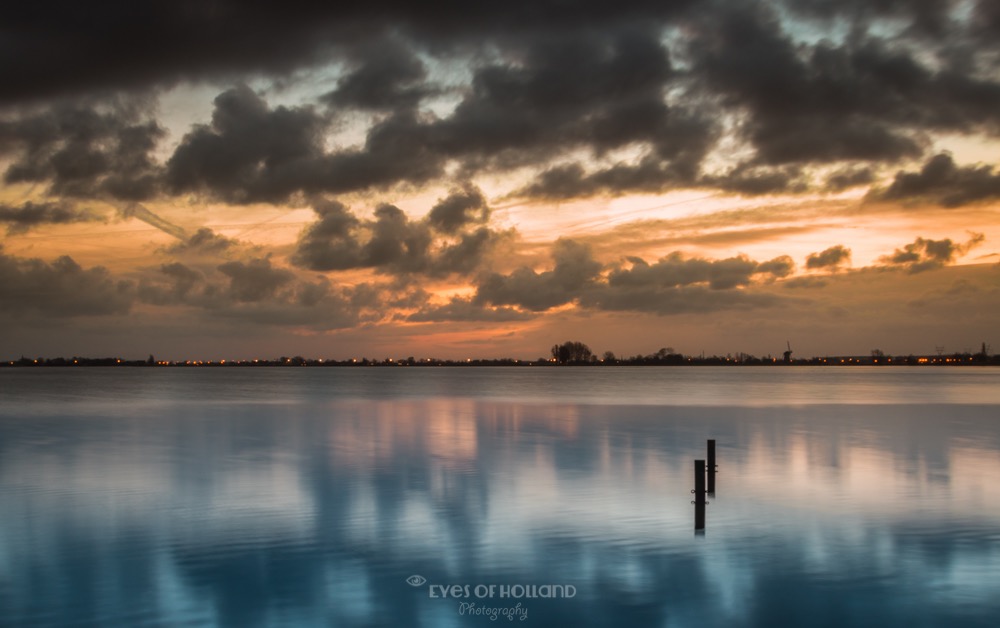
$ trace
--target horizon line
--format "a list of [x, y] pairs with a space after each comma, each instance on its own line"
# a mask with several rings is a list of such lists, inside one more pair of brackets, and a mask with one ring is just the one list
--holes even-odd
[[873, 352], [867, 355], [827, 355], [798, 358], [766, 356], [760, 357], [744, 353], [723, 356], [709, 355], [657, 354], [599, 358], [595, 355], [590, 359], [561, 361], [555, 358], [522, 359], [513, 357], [456, 359], [416, 357], [371, 359], [366, 357], [345, 359], [292, 357], [206, 360], [196, 359], [157, 360], [151, 353], [147, 359], [127, 359], [116, 356], [95, 358], [82, 356], [46, 358], [28, 358], [24, 356], [0, 361], [0, 367], [142, 366], [150, 367], [217, 366], [393, 366], [397, 367], [414, 366], [702, 366], [709, 365], [732, 366], [780, 365], [812, 366], [869, 365], [1000, 365], [1000, 354], [990, 354], [984, 351], [973, 353], [967, 351], [951, 353], [887, 355]]

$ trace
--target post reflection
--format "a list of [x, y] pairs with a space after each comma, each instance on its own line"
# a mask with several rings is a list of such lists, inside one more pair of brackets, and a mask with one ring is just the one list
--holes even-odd
[[[138, 616], [155, 622], [221, 625], [465, 625], [471, 620], [457, 614], [458, 600], [430, 597], [428, 585], [413, 587], [404, 580], [417, 573], [433, 584], [562, 584], [576, 587], [575, 598], [523, 600], [530, 625], [570, 624], [588, 626], [737, 621], [759, 625], [791, 619], [804, 623], [835, 596], [851, 596], [836, 621], [901, 625], [996, 616], [1000, 603], [977, 575], [1000, 570], [1000, 548], [994, 531], [1000, 524], [1000, 439], [986, 412], [952, 407], [952, 421], [941, 422], [934, 408], [839, 407], [738, 409], [549, 405], [429, 399], [382, 402], [347, 401], [247, 406], [184, 414], [167, 404], [141, 414], [64, 419], [57, 416], [0, 422], [0, 506], [5, 514], [0, 537], [6, 580], [0, 595], [14, 625], [61, 625], [73, 622], [128, 625]], [[692, 543], [690, 511], [691, 463], [705, 452], [706, 434], [717, 438], [727, 479], [725, 499], [713, 500], [712, 534]], [[695, 532], [705, 533], [705, 486], [695, 507]]]

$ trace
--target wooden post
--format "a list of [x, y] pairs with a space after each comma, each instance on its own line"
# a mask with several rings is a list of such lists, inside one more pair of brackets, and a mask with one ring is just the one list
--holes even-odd
[[696, 504], [706, 504], [705, 475], [705, 460], [694, 460], [695, 486], [694, 491]]
[[709, 439], [707, 443], [707, 492], [714, 495], [715, 491], [716, 469], [717, 471], [716, 458], [716, 443], [715, 439]]
[[704, 534], [705, 525], [705, 510], [706, 502], [705, 479], [705, 460], [694, 460], [695, 487], [692, 492], [695, 494], [695, 531], [696, 535]]

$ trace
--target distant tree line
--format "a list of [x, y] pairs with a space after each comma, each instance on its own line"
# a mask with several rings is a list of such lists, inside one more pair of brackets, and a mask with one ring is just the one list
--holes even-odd
[[[299, 367], [303, 366], [360, 367], [509, 366], [558, 366], [563, 365], [696, 366], [771, 365], [785, 364], [784, 360], [770, 356], [759, 357], [745, 353], [704, 356], [686, 356], [669, 347], [660, 348], [656, 352], [625, 357], [616, 356], [612, 351], [605, 351], [600, 358], [584, 343], [577, 341], [567, 341], [550, 347], [550, 356], [529, 360], [510, 358], [468, 358], [464, 360], [408, 357], [402, 358], [388, 358], [314, 359], [301, 356], [246, 360], [156, 360], [152, 354], [145, 360], [124, 359], [117, 357], [90, 358], [84, 357], [29, 358], [22, 356], [16, 360], [0, 361], [0, 367], [140, 366], [145, 367], [252, 367], [256, 366]], [[990, 353], [989, 345], [983, 343], [981, 350], [975, 353], [969, 351], [946, 354], [941, 352], [931, 355], [888, 355], [876, 348], [868, 354], [856, 356], [830, 356], [794, 359], [788, 362], [793, 365], [845, 366], [896, 365], [1000, 365], [1000, 355]]]

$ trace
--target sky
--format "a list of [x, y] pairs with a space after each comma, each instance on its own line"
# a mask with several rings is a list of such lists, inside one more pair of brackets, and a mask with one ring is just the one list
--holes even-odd
[[1000, 345], [1000, 4], [992, 0], [580, 0], [421, 3], [375, 0], [362, 3], [159, 0], [139, 4], [36, 2], [5, 9], [0, 45], [0, 358], [72, 356], [219, 360], [302, 355], [317, 358], [538, 358], [562, 341], [582, 341], [596, 352], [779, 355], [789, 342], [796, 356], [956, 352]]

